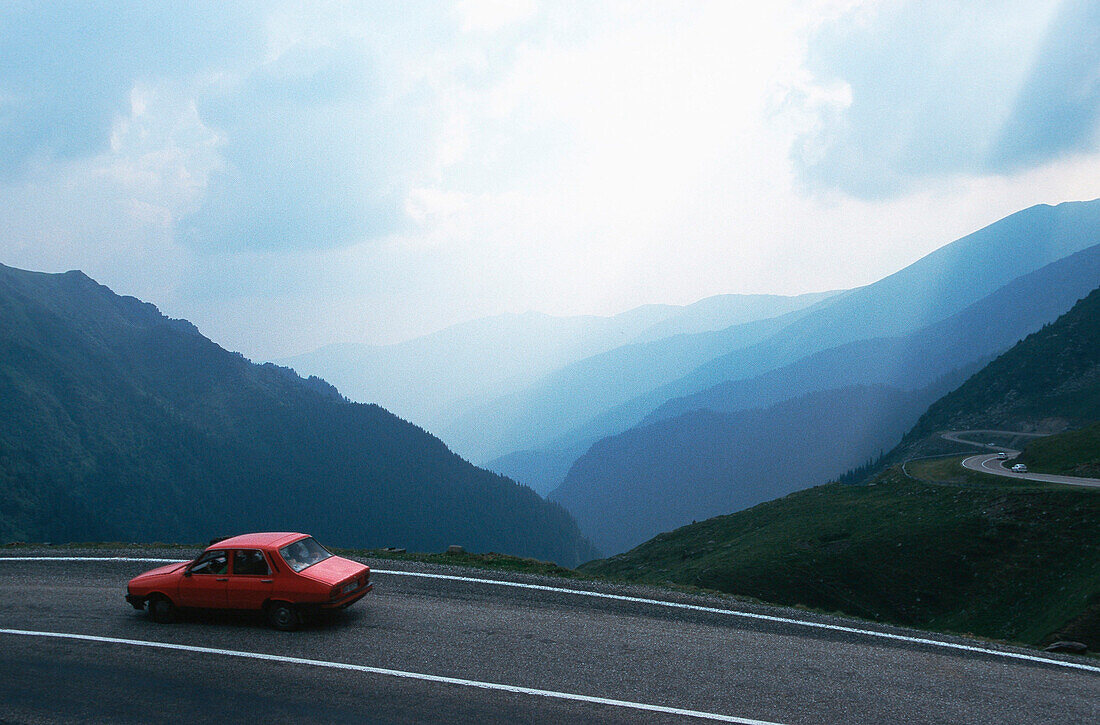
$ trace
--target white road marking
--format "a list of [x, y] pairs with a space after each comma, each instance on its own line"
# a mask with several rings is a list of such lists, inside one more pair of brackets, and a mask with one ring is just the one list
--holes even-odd
[[745, 725], [782, 725], [775, 722], [758, 720], [708, 712], [571, 693], [419, 673], [361, 665], [243, 651], [150, 641], [69, 633], [36, 631], [13, 629], [0, 629], [1, 634], [87, 641], [227, 656], [352, 671], [519, 694], [589, 703]]
[[[567, 594], [650, 605], [800, 626], [957, 650], [1100, 673], [1100, 667], [1034, 655], [924, 638], [771, 615], [646, 598], [567, 588], [473, 577], [371, 568], [372, 573], [379, 574], [447, 580]], [[8, 557], [0, 555], [0, 561], [130, 561], [179, 563], [186, 560], [166, 559], [150, 559], [118, 557]]]

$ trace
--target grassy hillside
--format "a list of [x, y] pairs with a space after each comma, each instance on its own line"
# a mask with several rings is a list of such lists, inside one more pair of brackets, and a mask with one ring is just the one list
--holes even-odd
[[154, 306], [117, 295], [77, 271], [55, 276], [0, 267], [0, 540], [71, 540], [194, 541], [247, 530], [306, 530], [337, 546], [400, 546], [431, 551], [457, 543], [472, 551], [493, 550], [571, 564], [593, 557], [594, 551], [565, 510], [508, 479], [471, 466], [424, 431], [377, 406], [350, 403], [323, 380], [303, 380], [286, 368], [252, 363], [204, 338], [189, 322], [164, 318]]
[[892, 468], [864, 486], [824, 485], [727, 516], [718, 517], [662, 534], [629, 552], [582, 566], [583, 572], [654, 583], [671, 582], [755, 597], [767, 601], [843, 612], [874, 620], [1038, 644], [1064, 637], [1085, 641], [1094, 649], [1100, 648], [1100, 496], [1096, 491], [1066, 487], [1021, 487], [996, 483], [941, 485], [914, 481]]
[[1036, 472], [1087, 477], [1100, 477], [1100, 422], [1077, 430], [1036, 440], [1028, 444], [1019, 459]]

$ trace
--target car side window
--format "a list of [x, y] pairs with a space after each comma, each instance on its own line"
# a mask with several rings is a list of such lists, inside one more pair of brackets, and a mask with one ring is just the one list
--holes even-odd
[[223, 550], [207, 551], [190, 567], [190, 573], [194, 575], [221, 575], [227, 573], [228, 569], [228, 561], [227, 552]]
[[234, 575], [267, 575], [271, 573], [266, 559], [260, 550], [236, 550], [233, 556], [233, 571]]

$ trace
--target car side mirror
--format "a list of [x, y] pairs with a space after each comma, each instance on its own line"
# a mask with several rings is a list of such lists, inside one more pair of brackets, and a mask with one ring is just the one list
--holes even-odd
[[188, 578], [192, 576], [192, 572], [189, 570], [185, 570], [183, 574], [184, 578]]

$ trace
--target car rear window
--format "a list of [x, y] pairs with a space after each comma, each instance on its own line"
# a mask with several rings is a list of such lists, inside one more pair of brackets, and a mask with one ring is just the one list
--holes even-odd
[[306, 568], [326, 559], [334, 556], [310, 536], [283, 547], [279, 549], [279, 553], [289, 566], [296, 572], [300, 572]]

